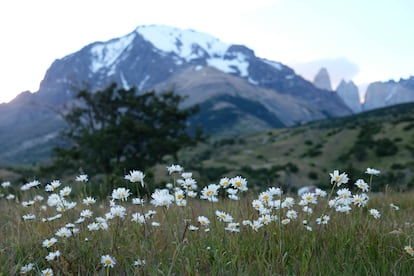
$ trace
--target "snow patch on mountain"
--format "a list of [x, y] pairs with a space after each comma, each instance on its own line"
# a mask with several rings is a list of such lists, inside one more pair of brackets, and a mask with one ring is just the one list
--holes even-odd
[[[184, 30], [168, 26], [152, 25], [148, 26], [141, 26], [136, 29], [136, 31], [157, 48], [165, 53], [172, 53], [176, 55], [187, 62], [201, 58], [205, 59], [208, 65], [226, 73], [231, 73], [238, 74], [242, 77], [247, 77], [249, 64], [246, 56], [240, 53], [232, 53], [230, 60], [223, 57], [229, 55], [228, 50], [231, 45], [222, 42], [216, 38], [206, 34], [192, 30]], [[176, 64], [179, 65], [183, 64], [183, 61], [176, 59]]]
[[277, 62], [264, 59], [261, 60], [263, 61], [269, 65], [280, 71], [281, 70], [283, 69], [283, 65], [282, 67], [281, 63]]
[[138, 90], [141, 91], [142, 91], [145, 85], [150, 78], [150, 76], [148, 75], [146, 75], [143, 80], [142, 79], [138, 86]]
[[125, 36], [118, 38], [114, 39], [104, 43], [100, 42], [92, 46], [90, 50], [91, 51], [92, 59], [90, 66], [90, 70], [94, 73], [98, 72], [101, 68], [109, 68], [120, 56], [128, 47], [131, 43], [134, 38], [136, 34], [132, 33]]
[[248, 80], [248, 82], [254, 85], [260, 85], [258, 84], [260, 83], [255, 80], [249, 77]]
[[208, 59], [207, 61], [208, 65], [226, 73], [230, 73], [239, 74], [241, 78], [242, 77], [247, 77], [248, 75], [248, 70], [249, 63], [243, 58], [245, 57], [240, 57], [240, 58], [229, 60], [222, 59], [220, 58], [216, 58]]
[[122, 71], [121, 70], [120, 75], [122, 86], [124, 89], [129, 89], [130, 86], [129, 85], [125, 78], [125, 77]]
[[216, 55], [223, 56], [230, 45], [222, 42], [218, 39], [206, 34], [192, 30], [184, 30], [168, 26], [154, 25], [139, 26], [136, 31], [157, 48], [168, 53], [174, 53], [187, 61], [187, 62], [195, 58], [198, 58], [204, 54], [200, 47], [212, 57]]

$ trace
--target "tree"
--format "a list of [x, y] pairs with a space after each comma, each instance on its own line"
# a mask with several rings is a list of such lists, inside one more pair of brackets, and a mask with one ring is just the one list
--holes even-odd
[[176, 159], [176, 154], [179, 149], [192, 145], [203, 139], [201, 132], [199, 129], [190, 134], [188, 130], [187, 119], [198, 112], [198, 107], [180, 108], [184, 98], [170, 91], [159, 94], [152, 91], [137, 95], [135, 88], [127, 89], [117, 89], [116, 84], [112, 84], [106, 88], [92, 93], [86, 90], [82, 90], [78, 93], [76, 103], [64, 117], [68, 125], [67, 129], [62, 133], [63, 137], [69, 140], [69, 147], [59, 147], [54, 150], [57, 160], [64, 160], [66, 164], [82, 168], [89, 173], [102, 173], [109, 174], [117, 172], [127, 172], [132, 169], [144, 169], [154, 165], [166, 155], [173, 155]]

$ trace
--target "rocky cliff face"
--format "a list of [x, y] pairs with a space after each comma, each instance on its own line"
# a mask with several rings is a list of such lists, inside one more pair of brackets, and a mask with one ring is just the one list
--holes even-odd
[[383, 82], [375, 82], [370, 84], [367, 89], [364, 106], [364, 110], [369, 110], [383, 107], [402, 103], [413, 102], [414, 100], [414, 77], [411, 77], [407, 79], [402, 79], [397, 82], [393, 81]]
[[326, 68], [321, 68], [315, 76], [313, 83], [316, 87], [322, 89], [332, 91], [331, 80], [330, 82], [330, 77]]
[[354, 113], [358, 113], [362, 111], [362, 106], [360, 100], [358, 87], [351, 81], [347, 82], [347, 81], [342, 80], [338, 86], [336, 90], [339, 96], [340, 96], [347, 106], [349, 106]]

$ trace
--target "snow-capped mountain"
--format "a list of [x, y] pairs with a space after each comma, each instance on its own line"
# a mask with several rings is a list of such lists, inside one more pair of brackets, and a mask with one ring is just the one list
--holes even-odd
[[192, 30], [184, 30], [167, 26], [151, 25], [140, 26], [127, 35], [104, 42], [95, 42], [84, 47], [78, 51], [55, 61], [47, 71], [37, 93], [23, 93], [10, 103], [0, 105], [0, 142], [3, 146], [0, 150], [0, 160], [22, 160], [23, 156], [43, 155], [45, 150], [45, 140], [51, 145], [56, 142], [55, 137], [64, 124], [59, 115], [72, 100], [77, 92], [82, 89], [93, 91], [104, 88], [114, 82], [125, 88], [136, 87], [139, 93], [151, 90], [161, 91], [171, 89], [180, 94], [189, 96], [186, 104], [200, 104], [201, 110], [197, 117], [198, 122], [202, 122], [209, 134], [231, 135], [261, 130], [273, 127], [288, 126], [317, 119], [349, 115], [351, 111], [335, 93], [320, 89], [296, 74], [292, 69], [278, 62], [257, 57], [252, 50], [242, 45], [226, 44], [210, 35]]

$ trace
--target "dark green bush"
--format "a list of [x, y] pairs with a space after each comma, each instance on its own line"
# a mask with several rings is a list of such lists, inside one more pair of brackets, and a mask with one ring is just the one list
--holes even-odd
[[396, 144], [389, 139], [388, 138], [384, 138], [375, 141], [375, 152], [376, 156], [380, 157], [387, 156], [391, 156], [395, 155], [398, 151], [398, 148]]
[[305, 140], [304, 143], [305, 145], [309, 145], [309, 146], [313, 144], [314, 143], [310, 140]]
[[318, 174], [316, 172], [312, 171], [308, 173], [308, 175], [309, 179], [316, 180], [318, 179]]

